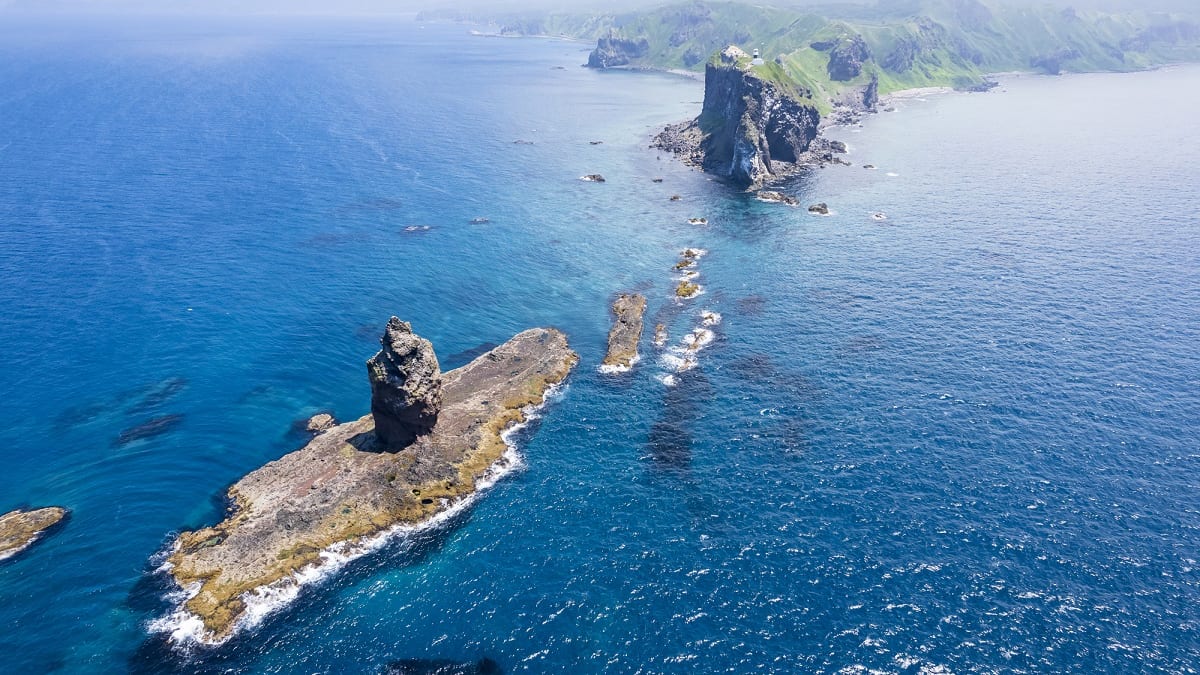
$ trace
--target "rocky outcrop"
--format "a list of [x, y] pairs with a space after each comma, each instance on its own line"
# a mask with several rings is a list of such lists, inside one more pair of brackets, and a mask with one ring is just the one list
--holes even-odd
[[759, 200], [767, 202], [778, 203], [793, 206], [799, 206], [800, 202], [793, 196], [777, 191], [772, 191], [764, 190], [759, 192], [755, 195]]
[[307, 420], [305, 427], [306, 431], [313, 433], [320, 433], [329, 429], [336, 425], [336, 421], [334, 417], [327, 413], [317, 413]]
[[792, 173], [803, 160], [818, 132], [820, 116], [807, 91], [795, 90], [769, 78], [751, 64], [749, 55], [739, 48], [731, 46], [723, 50], [706, 66], [704, 103], [700, 117], [694, 121], [669, 127], [656, 137], [656, 146], [675, 153], [685, 160], [742, 187], [758, 186], [768, 181]]
[[[208, 642], [221, 642], [243, 624], [248, 602], [280, 589], [294, 589], [300, 582], [298, 575], [327, 563], [328, 550], [344, 556], [368, 550], [370, 541], [403, 526], [417, 525], [460, 504], [504, 463], [505, 431], [526, 420], [528, 407], [541, 404], [551, 386], [563, 380], [578, 360], [562, 332], [541, 328], [524, 331], [463, 367], [440, 375], [440, 412], [432, 429], [396, 452], [379, 452], [375, 440], [381, 415], [368, 415], [326, 430], [303, 447], [246, 475], [227, 490], [230, 508], [227, 518], [214, 526], [180, 534], [165, 566], [176, 582], [191, 595], [179, 610], [203, 628], [193, 637]], [[426, 342], [412, 334], [405, 323], [392, 319], [385, 336], [383, 369], [396, 360], [422, 367], [406, 369], [429, 383], [436, 364], [425, 356]]]
[[834, 81], [850, 81], [862, 74], [863, 65], [871, 56], [871, 51], [861, 35], [856, 34], [852, 36], [844, 36], [838, 39], [829, 50], [829, 59], [827, 67], [829, 78]]
[[401, 450], [434, 428], [442, 404], [442, 382], [439, 364], [430, 342], [414, 334], [410, 325], [392, 316], [380, 341], [382, 350], [366, 362], [372, 391], [371, 412], [374, 418], [375, 437], [381, 450]]
[[608, 335], [608, 350], [601, 367], [615, 371], [625, 371], [632, 367], [638, 357], [638, 347], [643, 328], [643, 316], [646, 306], [646, 298], [639, 294], [622, 294], [613, 302], [612, 309], [615, 316], [614, 323]]
[[1030, 63], [1031, 67], [1038, 69], [1047, 74], [1057, 75], [1062, 73], [1063, 64], [1068, 61], [1079, 58], [1081, 54], [1078, 49], [1071, 47], [1063, 47], [1053, 52], [1037, 56], [1031, 59]]
[[67, 515], [67, 511], [60, 507], [48, 507], [30, 511], [16, 510], [0, 516], [0, 561], [14, 556], [27, 548], [37, 540], [45, 531], [59, 523]]
[[621, 37], [611, 32], [609, 36], [599, 37], [596, 48], [589, 55], [587, 66], [601, 69], [625, 65], [636, 59], [646, 56], [649, 52], [649, 44], [646, 38], [630, 39]]

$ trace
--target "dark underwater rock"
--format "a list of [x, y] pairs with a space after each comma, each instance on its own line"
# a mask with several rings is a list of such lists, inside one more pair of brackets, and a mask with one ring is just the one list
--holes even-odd
[[122, 446], [135, 441], [154, 437], [168, 433], [175, 429], [185, 419], [183, 414], [168, 414], [152, 418], [142, 423], [121, 431], [114, 443], [117, 446]]

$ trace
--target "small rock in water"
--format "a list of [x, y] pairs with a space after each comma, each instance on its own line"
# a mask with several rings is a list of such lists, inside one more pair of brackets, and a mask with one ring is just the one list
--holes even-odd
[[655, 328], [653, 343], [655, 346], [661, 348], [665, 346], [668, 340], [668, 334], [666, 326], [662, 323], [658, 323]]
[[599, 174], [588, 174], [581, 177], [581, 180], [590, 182], [594, 182], [601, 183], [606, 182], [605, 178]]
[[801, 203], [796, 198], [781, 192], [764, 190], [757, 192], [756, 197], [760, 200], [768, 202], [779, 203], [792, 206], [797, 206]]
[[403, 231], [407, 233], [423, 232], [431, 230], [431, 226], [427, 225], [413, 225], [405, 227]]
[[700, 217], [698, 218], [694, 217], [688, 219], [688, 223], [694, 225], [707, 225], [708, 223], [707, 218]]
[[534, 145], [534, 141], [519, 139], [513, 141], [514, 144], [521, 145]]
[[67, 510], [60, 507], [48, 507], [30, 511], [16, 510], [0, 516], [0, 560], [8, 559], [25, 549], [37, 540], [41, 534], [61, 521], [67, 514]]
[[470, 224], [485, 224], [490, 223], [490, 219], [486, 217], [477, 217], [470, 220]]
[[601, 140], [594, 140], [589, 142], [590, 145], [599, 145], [605, 143]]
[[669, 201], [679, 201], [681, 200], [681, 196], [676, 194], [677, 195], [672, 195], [669, 199]]
[[306, 429], [308, 432], [317, 433], [323, 432], [336, 425], [336, 421], [333, 416], [327, 413], [319, 413], [310, 417], [306, 424]]
[[656, 177], [652, 179], [653, 184], [654, 183], [662, 183], [664, 179], [660, 177]]
[[811, 213], [822, 215], [829, 215], [829, 209], [827, 204], [822, 202], [823, 203], [817, 203], [809, 206], [807, 210]]
[[863, 168], [869, 170], [873, 170], [877, 168], [875, 165], [871, 164], [865, 164], [864, 163]]
[[874, 212], [870, 215], [873, 220], [880, 221], [886, 220], [887, 218], [886, 214], [882, 212]]

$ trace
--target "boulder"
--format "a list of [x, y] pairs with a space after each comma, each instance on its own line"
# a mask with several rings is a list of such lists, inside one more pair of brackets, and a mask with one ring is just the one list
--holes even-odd
[[816, 203], [808, 207], [808, 212], [821, 215], [829, 215], [829, 209], [826, 203]]
[[309, 418], [305, 427], [308, 432], [315, 433], [320, 433], [336, 425], [336, 421], [333, 416], [327, 413], [319, 413]]

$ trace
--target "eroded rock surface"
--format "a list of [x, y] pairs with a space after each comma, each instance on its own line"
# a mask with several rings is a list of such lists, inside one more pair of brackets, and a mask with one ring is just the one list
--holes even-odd
[[44, 531], [60, 522], [68, 512], [60, 507], [48, 507], [30, 511], [16, 510], [0, 516], [0, 561], [12, 557], [34, 543]]
[[433, 429], [442, 405], [442, 381], [439, 364], [430, 342], [414, 334], [409, 324], [392, 316], [380, 341], [382, 349], [366, 363], [372, 391], [371, 412], [375, 419], [375, 435], [382, 449], [395, 450], [402, 449]]
[[[227, 490], [231, 508], [227, 518], [215, 526], [181, 534], [168, 560], [170, 573], [183, 588], [195, 593], [183, 607], [202, 621], [208, 641], [221, 641], [234, 632], [245, 613], [247, 594], [274, 583], [286, 583], [298, 571], [321, 561], [322, 550], [355, 543], [399, 525], [422, 523], [470, 494], [507, 449], [501, 432], [525, 419], [527, 407], [540, 404], [551, 386], [563, 380], [578, 360], [563, 334], [553, 329], [530, 329], [464, 366], [440, 375], [440, 411], [431, 430], [397, 451], [378, 451], [379, 415], [370, 415], [327, 429], [302, 448], [251, 472]], [[383, 371], [390, 372], [394, 356], [416, 352], [419, 363], [422, 382], [431, 383], [437, 362], [423, 354], [428, 343], [413, 335], [407, 325], [393, 318], [385, 336]]]
[[646, 298], [639, 294], [622, 294], [613, 303], [612, 310], [616, 318], [608, 336], [608, 352], [601, 365], [627, 371], [635, 362], [638, 355], [638, 347], [643, 328], [643, 317], [646, 306]]
[[756, 186], [794, 172], [809, 159], [806, 154], [819, 133], [820, 116], [809, 91], [781, 85], [755, 67], [749, 55], [735, 46], [728, 46], [707, 64], [705, 72], [705, 94], [701, 115], [696, 120], [668, 127], [655, 138], [655, 146], [674, 153], [686, 162], [743, 187]]

